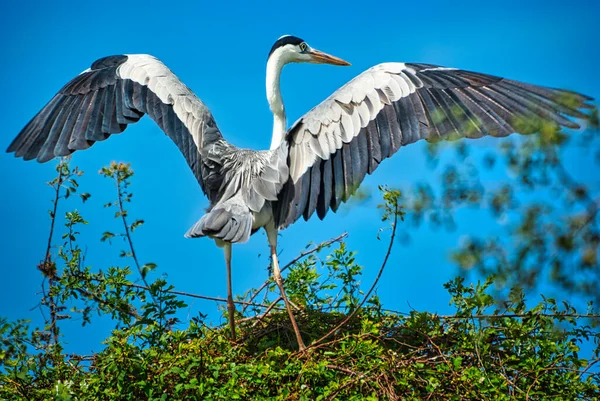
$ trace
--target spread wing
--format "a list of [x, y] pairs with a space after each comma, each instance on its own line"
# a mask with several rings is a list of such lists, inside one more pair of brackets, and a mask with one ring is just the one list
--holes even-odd
[[210, 161], [202, 160], [204, 150], [211, 144], [227, 145], [218, 129], [211, 113], [198, 97], [186, 86], [159, 60], [149, 55], [122, 55], [102, 58], [93, 63], [91, 67], [66, 84], [34, 118], [30, 121], [6, 150], [26, 160], [36, 159], [40, 162], [46, 162], [57, 156], [66, 156], [77, 150], [86, 149], [96, 142], [104, 140], [112, 134], [123, 132], [129, 124], [137, 122], [144, 114], [148, 114], [175, 143], [189, 164], [205, 193], [211, 188], [207, 188]]
[[536, 130], [535, 125], [522, 123], [533, 117], [553, 122], [557, 125], [572, 128], [580, 126], [570, 118], [586, 118], [581, 109], [592, 108], [589, 97], [572, 92], [527, 84], [494, 76], [425, 64], [387, 63], [375, 66], [356, 77], [302, 117], [291, 127], [282, 146], [287, 147], [290, 178], [280, 193], [275, 209], [275, 221], [279, 228], [287, 227], [302, 216], [307, 220], [316, 211], [321, 220], [330, 208], [334, 211], [357, 189], [367, 173], [371, 174], [383, 160], [393, 155], [400, 147], [422, 139], [430, 140], [455, 139], [460, 137], [479, 138], [487, 135], [501, 137], [514, 133], [530, 133]]

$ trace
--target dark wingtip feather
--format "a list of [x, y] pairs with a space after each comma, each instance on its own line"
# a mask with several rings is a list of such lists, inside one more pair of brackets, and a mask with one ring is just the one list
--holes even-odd
[[[6, 151], [6, 153], [15, 153], [18, 148], [20, 144], [20, 141], [21, 135], [23, 131], [21, 131], [21, 133], [14, 139], [13, 140], [7, 148]], [[25, 127], [24, 131], [26, 129]]]
[[6, 153], [15, 153], [15, 158], [16, 157], [18, 157], [16, 153], [19, 147], [21, 146], [22, 142], [22, 137], [27, 129], [27, 128], [31, 122], [18, 134], [18, 135], [10, 144], [6, 150]]

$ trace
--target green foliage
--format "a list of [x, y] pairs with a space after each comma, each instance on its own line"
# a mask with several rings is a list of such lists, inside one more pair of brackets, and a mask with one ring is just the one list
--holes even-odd
[[[466, 286], [461, 278], [446, 284], [456, 311], [456, 315], [444, 316], [416, 311], [406, 315], [370, 307], [364, 308], [351, 323], [326, 342], [313, 345], [305, 354], [298, 354], [291, 346], [293, 335], [284, 311], [273, 313], [257, 327], [249, 323], [240, 326], [240, 335], [244, 340], [234, 345], [227, 338], [227, 329], [207, 327], [192, 321], [188, 328], [166, 330], [157, 326], [134, 325], [114, 330], [103, 351], [89, 357], [70, 355], [48, 355], [42, 352], [31, 352], [30, 347], [39, 347], [44, 342], [22, 322], [0, 324], [0, 342], [11, 345], [3, 350], [0, 395], [6, 399], [67, 400], [167, 400], [296, 399], [300, 400], [365, 399], [451, 400], [478, 399], [508, 400], [515, 399], [595, 399], [600, 396], [600, 378], [597, 371], [588, 370], [593, 362], [578, 357], [580, 344], [584, 338], [592, 339], [596, 347], [594, 361], [598, 360], [598, 333], [574, 317], [576, 313], [570, 305], [559, 306], [550, 298], [531, 308], [527, 307], [522, 292], [515, 291], [501, 308], [496, 306], [489, 290], [492, 280], [473, 286]], [[306, 310], [299, 318], [299, 324], [311, 330], [311, 341], [324, 334], [338, 319], [337, 314]], [[338, 250], [351, 259], [351, 252]]]

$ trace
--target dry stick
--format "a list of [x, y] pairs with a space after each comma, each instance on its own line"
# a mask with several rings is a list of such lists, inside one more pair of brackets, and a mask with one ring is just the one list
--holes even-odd
[[369, 290], [353, 312], [344, 319], [337, 325], [326, 334], [322, 337], [308, 346], [307, 345], [307, 349], [311, 348], [317, 345], [329, 337], [347, 323], [351, 319], [355, 316], [369, 298], [370, 294], [372, 293], [380, 278], [383, 272], [388, 260], [392, 250], [395, 238], [396, 231], [397, 227], [398, 217], [398, 206], [396, 203], [394, 210], [394, 219], [392, 227], [392, 231], [387, 251], [377, 276]]
[[[283, 272], [296, 263], [300, 260], [309, 255], [319, 251], [324, 248], [334, 243], [341, 241], [348, 236], [348, 232], [344, 232], [339, 236], [323, 242], [312, 248], [308, 250], [301, 253], [296, 257], [289, 262], [282, 268], [280, 270], [281, 274]], [[250, 306], [250, 304], [263, 289], [266, 288], [271, 281], [271, 278], [269, 278], [255, 291], [248, 301]], [[242, 315], [245, 312], [246, 308], [245, 306], [242, 311]]]

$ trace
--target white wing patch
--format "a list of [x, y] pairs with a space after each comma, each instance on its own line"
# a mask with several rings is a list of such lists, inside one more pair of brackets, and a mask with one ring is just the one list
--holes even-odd
[[415, 92], [418, 88], [404, 71], [408, 72], [414, 75], [415, 71], [406, 67], [405, 63], [384, 63], [372, 67], [356, 77], [311, 110], [295, 123], [289, 131], [292, 135], [290, 154], [292, 162], [290, 167], [290, 174], [294, 183], [313, 165], [318, 158], [326, 160], [346, 143], [350, 142], [359, 134], [360, 130], [369, 124], [385, 106]]
[[138, 54], [136, 55], [127, 55], [127, 61], [118, 67], [117, 74], [124, 79], [130, 79], [137, 83], [148, 87], [163, 103], [172, 105], [175, 113], [187, 128], [192, 136], [197, 148], [201, 149], [203, 145], [201, 142], [202, 134], [206, 128], [202, 113], [206, 110], [199, 98], [184, 84], [161, 61], [150, 55], [144, 54]]

